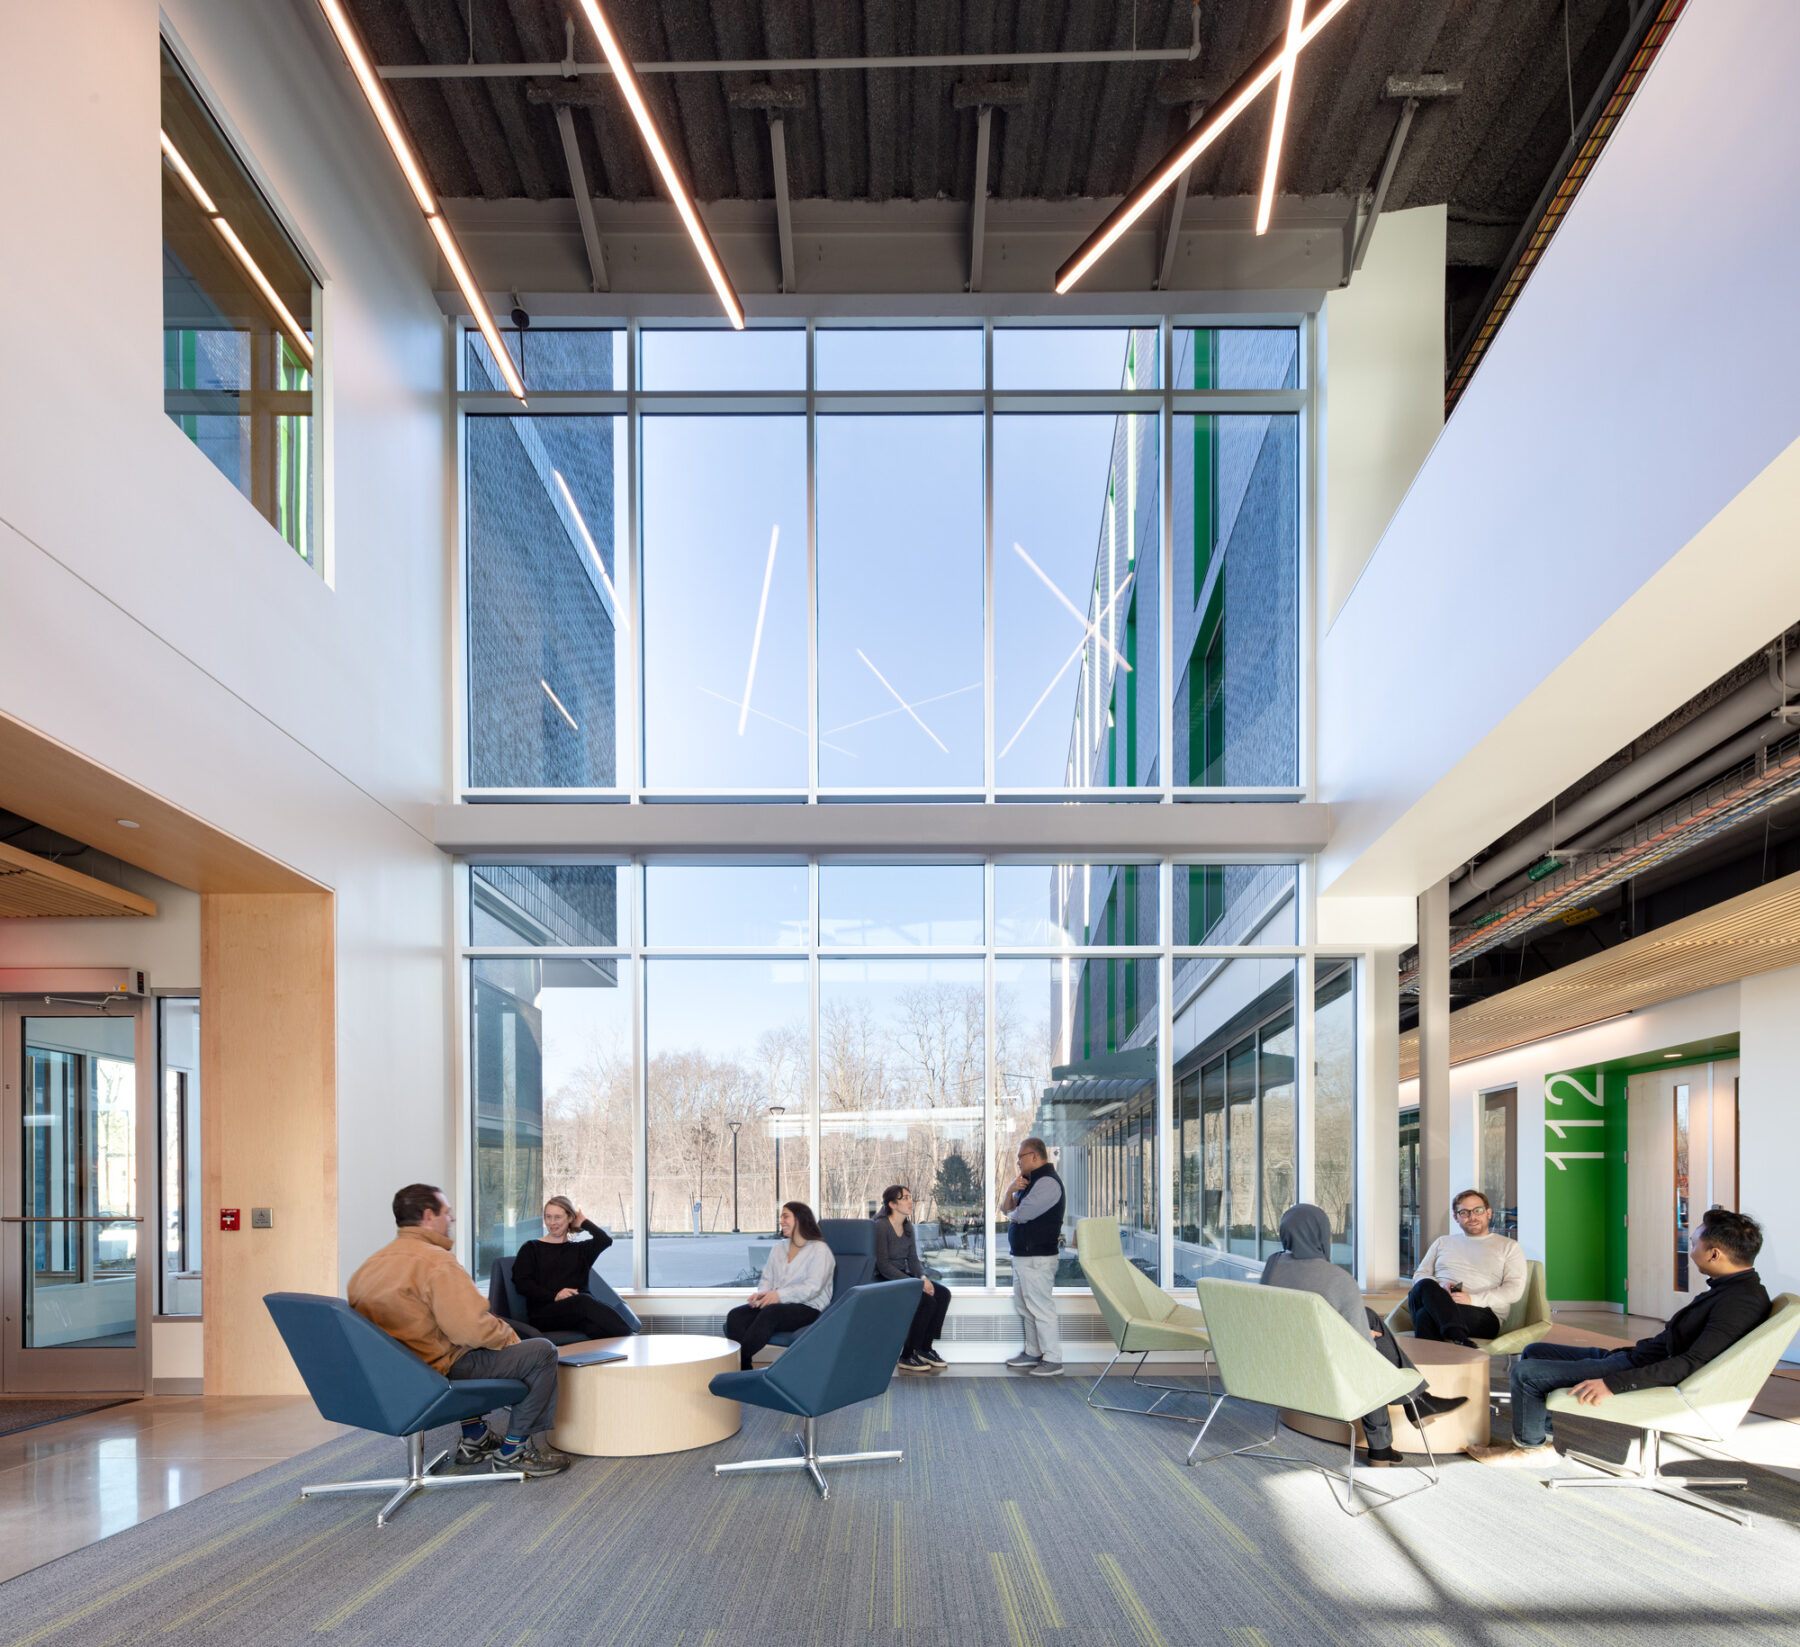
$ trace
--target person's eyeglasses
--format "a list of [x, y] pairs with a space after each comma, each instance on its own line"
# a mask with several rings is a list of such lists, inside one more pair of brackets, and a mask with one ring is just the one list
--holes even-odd
[[1454, 1214], [1457, 1218], [1462, 1219], [1472, 1217], [1489, 1210], [1479, 1205], [1455, 1209]]

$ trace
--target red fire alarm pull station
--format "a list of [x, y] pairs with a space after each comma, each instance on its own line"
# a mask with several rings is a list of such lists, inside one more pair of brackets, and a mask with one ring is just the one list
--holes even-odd
[[240, 1209], [232, 1208], [222, 1208], [220, 1212], [220, 1226], [223, 1231], [234, 1231], [240, 1229]]

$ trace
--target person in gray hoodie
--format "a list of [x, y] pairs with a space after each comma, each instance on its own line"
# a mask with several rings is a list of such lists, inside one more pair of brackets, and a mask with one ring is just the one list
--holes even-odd
[[[1328, 1215], [1316, 1205], [1300, 1203], [1286, 1211], [1279, 1225], [1283, 1251], [1268, 1258], [1260, 1278], [1263, 1284], [1308, 1291], [1319, 1295], [1360, 1333], [1367, 1333], [1380, 1353], [1395, 1366], [1413, 1366], [1381, 1317], [1366, 1307], [1354, 1278], [1331, 1260], [1331, 1227]], [[1382, 1467], [1404, 1461], [1392, 1444], [1392, 1429], [1386, 1406], [1361, 1418], [1367, 1446], [1367, 1462]], [[1428, 1395], [1422, 1379], [1415, 1390], [1402, 1399], [1417, 1426], [1465, 1404], [1467, 1397], [1443, 1398]]]

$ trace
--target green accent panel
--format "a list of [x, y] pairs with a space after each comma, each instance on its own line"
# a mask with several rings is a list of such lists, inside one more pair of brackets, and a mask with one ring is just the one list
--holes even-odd
[[1546, 1221], [1545, 1252], [1549, 1297], [1554, 1300], [1623, 1302], [1625, 1289], [1626, 1131], [1624, 1078], [1590, 1066], [1550, 1074], [1545, 1083], [1544, 1173]]

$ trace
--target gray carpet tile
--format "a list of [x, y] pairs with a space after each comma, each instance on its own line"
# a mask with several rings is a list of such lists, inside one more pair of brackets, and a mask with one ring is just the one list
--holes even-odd
[[[835, 1452], [903, 1445], [905, 1462], [838, 1468], [826, 1503], [800, 1473], [714, 1478], [713, 1462], [788, 1453], [794, 1421], [746, 1407], [742, 1433], [716, 1448], [643, 1460], [584, 1460], [560, 1478], [415, 1497], [386, 1530], [376, 1530], [374, 1497], [299, 1500], [300, 1483], [395, 1473], [399, 1443], [349, 1435], [0, 1586], [2, 1647], [330, 1642], [405, 1647], [552, 1642], [564, 1647], [844, 1644], [1144, 1647], [1402, 1643], [1412, 1647], [1800, 1643], [1800, 1486], [1752, 1469], [1752, 1529], [1648, 1494], [1547, 1492], [1538, 1475], [1449, 1460], [1437, 1490], [1356, 1521], [1341, 1514], [1315, 1470], [1232, 1459], [1184, 1469], [1189, 1426], [1089, 1411], [1075, 1381], [904, 1379], [877, 1400], [821, 1421], [821, 1446]], [[1268, 1410], [1231, 1406], [1212, 1433], [1229, 1446], [1267, 1434]], [[1564, 1439], [1609, 1457], [1623, 1454], [1624, 1431], [1565, 1419]], [[1335, 1461], [1333, 1448], [1284, 1431], [1280, 1450]], [[1411, 1488], [1419, 1477], [1394, 1469], [1375, 1475], [1383, 1488]]]

